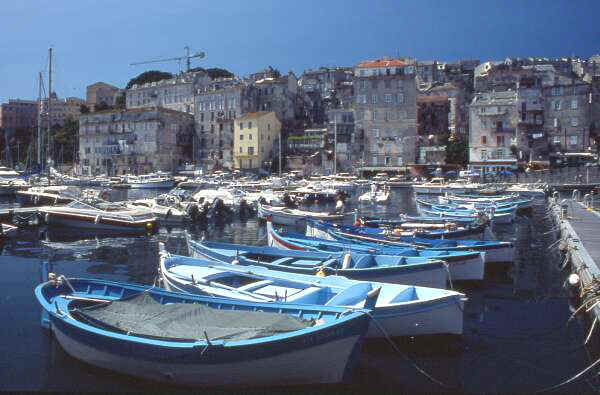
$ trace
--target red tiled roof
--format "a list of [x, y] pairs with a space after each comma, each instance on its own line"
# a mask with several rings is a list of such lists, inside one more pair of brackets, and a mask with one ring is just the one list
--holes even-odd
[[362, 62], [357, 65], [358, 68], [370, 68], [391, 67], [397, 67], [409, 65], [406, 61], [397, 59], [378, 59], [376, 60], [371, 60]]

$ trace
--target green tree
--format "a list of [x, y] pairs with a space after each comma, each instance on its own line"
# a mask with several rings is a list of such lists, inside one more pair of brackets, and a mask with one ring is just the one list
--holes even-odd
[[73, 163], [75, 149], [77, 145], [78, 130], [79, 126], [76, 120], [70, 118], [65, 121], [63, 126], [55, 125], [51, 130], [51, 134], [54, 148], [53, 151], [53, 157], [56, 163]]
[[113, 109], [113, 107], [109, 105], [104, 102], [100, 102], [100, 103], [95, 105], [94, 110], [94, 112], [98, 112], [102, 111], [109, 110]]
[[458, 164], [463, 166], [468, 163], [468, 143], [465, 138], [451, 136], [448, 140], [446, 146], [446, 163], [451, 164]]
[[115, 102], [114, 108], [119, 109], [125, 109], [126, 107], [126, 97], [124, 93], [122, 93], [116, 97]]
[[173, 74], [167, 72], [163, 72], [155, 70], [151, 70], [140, 74], [136, 77], [130, 80], [127, 85], [126, 90], [132, 88], [134, 84], [141, 85], [146, 83], [155, 82], [167, 79], [173, 78]]

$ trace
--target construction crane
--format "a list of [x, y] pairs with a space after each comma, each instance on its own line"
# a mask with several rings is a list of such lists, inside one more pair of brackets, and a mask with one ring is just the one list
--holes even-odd
[[187, 46], [183, 48], [186, 50], [186, 55], [181, 57], [176, 57], [164, 59], [160, 59], [140, 62], [130, 63], [131, 66], [144, 64], [173, 61], [178, 61], [181, 69], [181, 61], [184, 60], [186, 61], [186, 71], [189, 72], [191, 68], [191, 58], [197, 58], [201, 59], [205, 57], [205, 53], [201, 51], [194, 54], [190, 56], [190, 48]]

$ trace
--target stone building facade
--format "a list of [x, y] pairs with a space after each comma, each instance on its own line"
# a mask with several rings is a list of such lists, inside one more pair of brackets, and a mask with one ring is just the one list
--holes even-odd
[[8, 103], [4, 103], [0, 104], [0, 128], [13, 134], [18, 129], [31, 130], [37, 127], [37, 121], [39, 105], [37, 101], [16, 99], [9, 99]]
[[114, 105], [115, 103], [116, 97], [120, 90], [119, 88], [109, 84], [102, 82], [97, 82], [86, 87], [86, 102], [91, 111], [95, 111], [95, 106], [101, 103], [109, 105]]
[[586, 152], [591, 145], [589, 137], [592, 119], [590, 97], [591, 85], [583, 80], [556, 75], [552, 85], [542, 86], [542, 94], [544, 98], [544, 129], [547, 133], [549, 141], [553, 146], [555, 151], [568, 152]]
[[147, 83], [140, 85], [135, 84], [131, 88], [126, 90], [126, 108], [130, 109], [150, 107], [161, 107], [181, 112], [193, 114], [194, 110], [195, 84], [196, 79], [204, 75], [204, 71], [195, 73], [183, 73], [178, 75], [173, 78], [155, 82]]
[[[52, 127], [53, 126], [57, 125], [62, 127], [67, 119], [77, 120], [81, 112], [80, 109], [82, 104], [86, 104], [83, 99], [72, 97], [64, 99], [60, 99], [53, 91], [50, 103], [50, 119]], [[45, 126], [48, 124], [48, 99], [43, 99], [41, 103], [42, 113], [42, 125]]]
[[381, 59], [359, 63], [356, 67], [353, 82], [355, 98], [353, 109], [355, 120], [355, 139], [351, 143], [362, 148], [362, 156], [359, 160], [364, 170], [375, 170], [379, 168], [394, 167], [415, 163], [417, 134], [416, 125], [416, 98], [417, 94], [414, 63], [401, 59]]
[[201, 162], [206, 168], [220, 167], [233, 168], [234, 120], [241, 115], [251, 112], [256, 112], [258, 108], [255, 89], [249, 82], [236, 78], [222, 78], [213, 80], [208, 75], [196, 80], [195, 91], [195, 129], [197, 140], [195, 155], [196, 162]]
[[478, 169], [484, 168], [494, 171], [507, 168], [516, 168], [517, 158], [513, 155], [510, 146], [516, 144], [518, 116], [517, 107], [517, 95], [513, 90], [504, 92], [494, 92], [476, 93], [469, 108], [470, 113], [469, 160], [471, 167]]
[[194, 120], [192, 115], [159, 107], [141, 108], [118, 111], [111, 110], [81, 115], [79, 119], [79, 173], [84, 175], [105, 174], [111, 175], [132, 174], [144, 174], [156, 171], [172, 171], [185, 162], [190, 160], [191, 152], [191, 138], [193, 130]]

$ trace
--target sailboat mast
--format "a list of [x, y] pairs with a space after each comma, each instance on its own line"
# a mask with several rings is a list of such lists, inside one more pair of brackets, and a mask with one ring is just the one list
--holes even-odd
[[42, 136], [41, 127], [42, 119], [41, 115], [42, 109], [42, 74], [43, 73], [39, 72], [38, 91], [38, 106], [37, 129], [37, 153], [36, 158], [37, 156], [37, 161], [38, 169], [41, 169], [42, 161]]
[[51, 123], [51, 108], [52, 86], [52, 48], [49, 48], [49, 64], [48, 87], [48, 118], [47, 141], [46, 156], [48, 159], [50, 152], [50, 139], [51, 133], [50, 135]]

